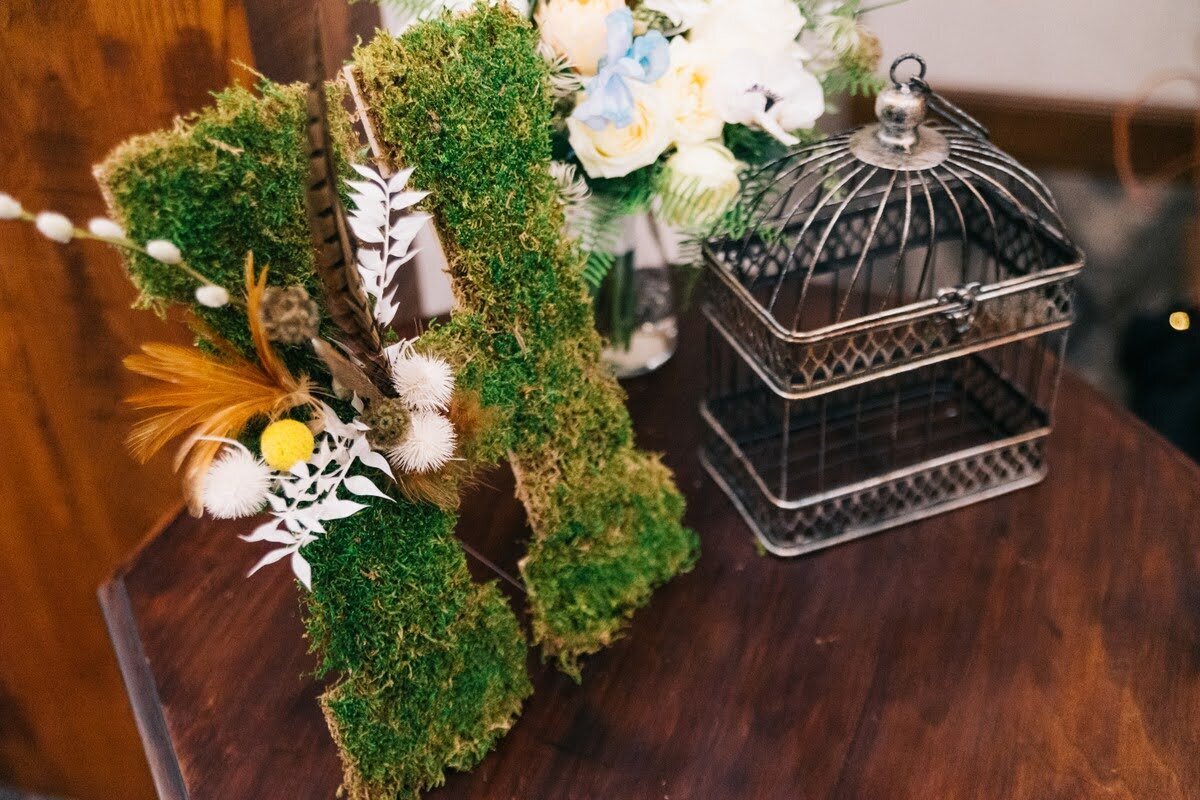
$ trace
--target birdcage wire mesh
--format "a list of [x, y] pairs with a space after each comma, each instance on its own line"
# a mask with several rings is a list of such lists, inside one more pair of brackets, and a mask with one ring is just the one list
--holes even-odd
[[[1045, 474], [1044, 450], [1066, 333], [1073, 316], [1073, 281], [1083, 257], [1068, 238], [1051, 194], [1039, 178], [988, 141], [982, 127], [929, 89], [922, 73], [903, 84], [896, 79], [893, 88], [880, 96], [880, 122], [794, 150], [749, 178], [727, 233], [708, 242], [704, 251], [709, 284], [703, 308], [709, 322], [709, 394], [701, 410], [709, 431], [701, 458], [770, 550], [794, 555], [1037, 481]], [[921, 124], [926, 105], [941, 113], [943, 122]]]

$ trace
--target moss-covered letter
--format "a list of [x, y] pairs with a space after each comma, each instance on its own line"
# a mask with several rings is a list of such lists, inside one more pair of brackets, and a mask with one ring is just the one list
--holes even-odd
[[668, 470], [653, 456], [636, 450], [622, 392], [599, 360], [601, 346], [581, 275], [582, 257], [563, 236], [563, 217], [549, 172], [551, 116], [547, 66], [536, 50], [536, 34], [528, 22], [504, 9], [480, 6], [472, 14], [447, 16], [415, 26], [398, 39], [382, 35], [356, 53], [358, 78], [387, 162], [416, 168], [414, 183], [432, 193], [430, 202], [447, 254], [458, 307], [452, 322], [427, 337], [443, 355], [457, 353], [461, 380], [477, 389], [500, 419], [489, 447], [494, 458], [510, 458], [535, 536], [521, 568], [529, 591], [536, 639], [567, 669], [577, 674], [579, 657], [608, 645], [634, 610], [647, 602], [654, 588], [692, 565], [698, 548], [694, 534], [680, 524], [684, 504]]
[[[531, 688], [525, 671], [526, 643], [512, 612], [494, 584], [474, 585], [453, 534], [455, 517], [432, 506], [399, 500], [377, 502], [355, 515], [328, 525], [328, 532], [304, 551], [313, 569], [313, 592], [305, 597], [306, 628], [322, 670], [338, 677], [322, 699], [331, 732], [341, 751], [347, 792], [355, 800], [392, 800], [441, 783], [445, 768], [470, 769], [511, 725]], [[317, 292], [304, 207], [306, 171], [304, 87], [265, 86], [261, 97], [234, 88], [219, 96], [217, 105], [170, 131], [135, 139], [118, 149], [98, 171], [117, 217], [136, 241], [163, 237], [176, 242], [194, 268], [234, 291], [240, 284], [245, 252], [253, 251], [259, 264], [270, 265], [273, 284], [300, 283]], [[194, 283], [162, 264], [140, 256], [128, 262], [131, 275], [151, 304], [191, 303]], [[213, 329], [248, 351], [245, 315], [233, 305], [216, 311], [195, 308]], [[302, 347], [285, 354], [297, 368], [317, 368]], [[344, 137], [349, 128], [343, 116], [339, 122]]]

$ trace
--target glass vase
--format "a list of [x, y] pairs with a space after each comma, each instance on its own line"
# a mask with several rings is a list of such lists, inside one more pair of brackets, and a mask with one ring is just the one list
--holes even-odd
[[678, 335], [675, 297], [669, 261], [661, 234], [649, 216], [642, 214], [622, 219], [622, 236], [614, 253], [615, 259], [597, 293], [595, 300], [597, 328], [606, 341], [602, 357], [619, 380], [652, 373], [667, 362], [675, 352]]

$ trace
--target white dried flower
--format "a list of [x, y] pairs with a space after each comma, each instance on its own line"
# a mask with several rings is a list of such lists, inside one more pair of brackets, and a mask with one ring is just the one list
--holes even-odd
[[213, 463], [205, 478], [202, 495], [203, 503], [209, 514], [218, 519], [233, 519], [251, 516], [263, 509], [272, 486], [273, 476], [270, 468], [243, 446], [227, 447]]
[[195, 298], [200, 304], [209, 308], [220, 308], [228, 304], [230, 298], [228, 292], [222, 287], [214, 285], [205, 285], [198, 287], [195, 291]]
[[441, 414], [431, 411], [417, 411], [412, 414], [408, 433], [403, 441], [388, 454], [393, 466], [404, 472], [421, 473], [438, 470], [449, 462], [453, 455], [457, 437], [452, 422]]
[[20, 218], [24, 212], [20, 202], [7, 193], [0, 193], [0, 220], [12, 220]]
[[444, 409], [452, 397], [454, 385], [454, 375], [451, 367], [447, 362], [439, 358], [413, 353], [399, 355], [392, 358], [392, 374], [393, 384], [400, 397], [416, 409]]
[[558, 191], [558, 199], [565, 209], [585, 202], [591, 197], [591, 192], [585, 180], [579, 175], [575, 166], [571, 163], [560, 161], [551, 161], [549, 171]]
[[149, 256], [160, 262], [170, 265], [179, 265], [182, 261], [182, 255], [178, 247], [169, 241], [159, 239], [147, 242], [146, 247], [146, 251]]
[[70, 242], [74, 233], [74, 224], [65, 216], [56, 212], [40, 212], [35, 219], [35, 224], [37, 228], [44, 236], [53, 241], [64, 244]]
[[102, 217], [97, 217], [90, 220], [88, 226], [89, 232], [95, 236], [107, 239], [125, 239], [125, 233], [121, 226], [109, 219]]

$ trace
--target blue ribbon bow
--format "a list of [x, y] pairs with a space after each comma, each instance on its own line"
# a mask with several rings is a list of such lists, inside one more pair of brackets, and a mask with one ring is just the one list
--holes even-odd
[[601, 130], [610, 124], [622, 129], [633, 122], [634, 100], [628, 81], [633, 80], [648, 84], [656, 81], [665, 74], [669, 66], [669, 46], [665, 37], [656, 29], [634, 39], [633, 34], [634, 21], [630, 10], [625, 8], [613, 12], [606, 17], [607, 35], [606, 54], [600, 59], [597, 74], [585, 83], [586, 99], [575, 108], [572, 115], [594, 130]]

